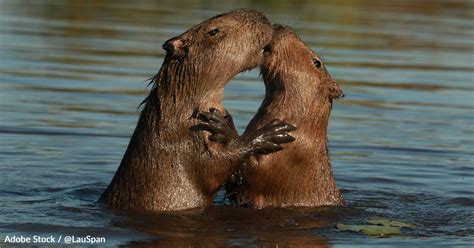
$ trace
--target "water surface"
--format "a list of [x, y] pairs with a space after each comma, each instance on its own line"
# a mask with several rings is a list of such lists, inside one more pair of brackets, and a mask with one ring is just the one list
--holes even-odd
[[[51, 1], [2, 0], [0, 4], [0, 178], [0, 240], [7, 235], [48, 235], [105, 236], [109, 245], [146, 245], [179, 246], [199, 244], [261, 246], [302, 245], [348, 247], [359, 245], [390, 246], [468, 246], [474, 242], [474, 79], [474, 7], [471, 1], [319, 1], [315, 3], [308, 1], [239, 1], [206, 3], [199, 1], [114, 1]], [[336, 180], [349, 206], [342, 209], [282, 209], [266, 210], [238, 209], [227, 206], [221, 194], [216, 198], [214, 207], [203, 211], [191, 211], [175, 214], [125, 214], [102, 210], [95, 202], [110, 181], [121, 159], [137, 121], [139, 104], [147, 94], [146, 80], [155, 74], [162, 63], [164, 52], [160, 47], [165, 40], [214, 15], [238, 7], [250, 7], [264, 12], [275, 22], [291, 25], [302, 38], [323, 57], [329, 70], [345, 91], [346, 98], [335, 102], [329, 128], [330, 149]], [[233, 116], [239, 130], [243, 130], [265, 96], [263, 86], [256, 70], [240, 75], [227, 86], [225, 104]], [[417, 228], [404, 231], [404, 237], [380, 239], [335, 230], [337, 222], [361, 224], [372, 215], [393, 218], [417, 224]]]

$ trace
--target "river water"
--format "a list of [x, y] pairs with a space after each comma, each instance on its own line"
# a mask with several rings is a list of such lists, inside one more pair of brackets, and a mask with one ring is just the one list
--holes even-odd
[[[48, 235], [103, 236], [109, 246], [121, 245], [190, 246], [204, 244], [218, 246], [269, 246], [308, 245], [324, 247], [387, 246], [470, 246], [474, 241], [474, 6], [469, 0], [399, 1], [340, 0], [332, 1], [230, 1], [226, 2], [182, 1], [105, 1], [1, 0], [0, 8], [0, 247], [6, 235]], [[124, 214], [101, 209], [95, 202], [108, 184], [117, 168], [136, 123], [139, 104], [147, 94], [146, 80], [155, 74], [162, 63], [164, 52], [160, 47], [165, 40], [214, 15], [240, 7], [254, 8], [264, 12], [273, 21], [292, 26], [302, 39], [323, 57], [329, 70], [344, 90], [346, 98], [335, 102], [329, 126], [330, 151], [336, 180], [348, 204], [346, 209], [280, 209], [266, 210], [240, 209], [227, 206], [221, 194], [215, 199], [215, 206], [203, 211], [190, 211], [172, 214]], [[263, 99], [264, 89], [257, 69], [238, 76], [225, 89], [225, 106], [229, 109], [240, 131], [244, 129]], [[401, 237], [377, 238], [336, 230], [335, 223], [362, 224], [372, 216], [398, 219], [418, 225], [413, 229], [404, 229]]]

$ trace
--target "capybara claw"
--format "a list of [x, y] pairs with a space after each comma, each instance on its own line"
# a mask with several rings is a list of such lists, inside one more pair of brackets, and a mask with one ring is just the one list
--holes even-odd
[[279, 134], [275, 134], [272, 140], [273, 141], [280, 144], [288, 143], [294, 141], [295, 139], [294, 137], [287, 133], [277, 133]]
[[228, 143], [229, 141], [237, 136], [237, 134], [233, 126], [232, 119], [226, 110], [224, 114], [216, 108], [209, 108], [209, 112], [203, 111], [197, 112], [196, 118], [201, 122], [198, 126], [202, 127], [201, 130], [205, 130], [211, 132], [211, 135], [208, 136], [208, 140], [219, 143]]
[[266, 155], [270, 154], [271, 153], [279, 151], [283, 149], [283, 147], [278, 144], [274, 143], [265, 143], [267, 144], [263, 144], [263, 146], [259, 149], [259, 153]]
[[211, 122], [222, 123], [226, 123], [226, 120], [224, 116], [220, 111], [214, 108], [210, 108], [209, 111], [209, 112], [202, 111], [198, 112], [197, 116], [196, 118], [201, 121], [206, 122]]
[[265, 126], [257, 130], [253, 133], [247, 135], [247, 138], [253, 138], [250, 143], [251, 143], [251, 152], [255, 154], [268, 154], [282, 150], [283, 148], [280, 144], [290, 143], [296, 139], [288, 133], [297, 129], [295, 127], [287, 123], [282, 122], [281, 120], [275, 119]]
[[284, 122], [277, 119], [276, 119], [266, 126], [273, 128], [274, 131], [277, 132], [283, 131], [290, 132], [296, 130], [296, 127], [290, 124]]

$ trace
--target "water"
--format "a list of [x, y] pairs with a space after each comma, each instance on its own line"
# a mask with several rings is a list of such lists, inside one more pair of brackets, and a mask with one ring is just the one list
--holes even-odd
[[[108, 245], [145, 245], [180, 246], [201, 244], [258, 246], [297, 245], [352, 247], [360, 245], [387, 246], [470, 246], [474, 240], [474, 60], [474, 7], [471, 1], [322, 1], [315, 3], [300, 1], [234, 2], [168, 1], [159, 4], [154, 1], [117, 2], [97, 1], [41, 1], [3, 0], [0, 4], [0, 244], [6, 235], [49, 235], [104, 236]], [[101, 209], [95, 202], [108, 184], [116, 170], [137, 121], [138, 105], [147, 94], [146, 80], [156, 73], [161, 64], [164, 53], [160, 46], [165, 40], [214, 15], [237, 7], [248, 7], [262, 10], [275, 22], [291, 25], [304, 40], [324, 57], [328, 69], [343, 88], [346, 98], [335, 103], [329, 127], [330, 148], [336, 180], [348, 203], [345, 209], [286, 209], [266, 210], [238, 209], [225, 206], [222, 195], [216, 198], [214, 207], [203, 211], [192, 211], [175, 214], [124, 214]], [[256, 69], [239, 76], [226, 87], [225, 105], [233, 115], [238, 128], [242, 131], [259, 106], [265, 92]], [[394, 218], [417, 224], [418, 228], [404, 231], [403, 237], [381, 239], [335, 230], [337, 222], [361, 224], [371, 216]]]

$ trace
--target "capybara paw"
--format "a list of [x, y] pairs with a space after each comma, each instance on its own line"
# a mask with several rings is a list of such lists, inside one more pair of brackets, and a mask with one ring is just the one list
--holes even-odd
[[265, 126], [255, 131], [252, 136], [253, 138], [250, 143], [252, 149], [251, 153], [262, 154], [269, 154], [284, 149], [280, 144], [288, 143], [293, 141], [296, 139], [290, 135], [289, 132], [296, 130], [296, 127], [290, 124], [281, 121], [276, 119], [271, 122]]
[[[213, 108], [209, 108], [209, 112], [201, 111], [197, 113], [196, 117], [201, 123], [196, 126], [200, 126], [202, 130], [206, 130], [212, 133], [208, 136], [209, 140], [219, 143], [227, 143], [235, 136], [233, 127], [230, 126], [228, 122], [229, 117], [226, 116], [217, 109]], [[227, 111], [225, 111], [225, 114], [228, 115]]]

